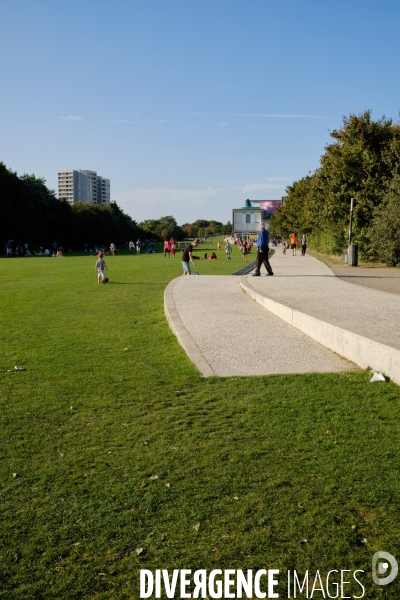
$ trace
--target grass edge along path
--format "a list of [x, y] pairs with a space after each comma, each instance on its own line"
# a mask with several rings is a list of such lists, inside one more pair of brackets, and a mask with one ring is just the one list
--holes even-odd
[[[163, 311], [163, 293], [167, 283], [181, 272], [180, 261], [153, 255], [108, 257], [110, 284], [97, 287], [93, 257], [79, 256], [62, 259], [1, 259], [0, 317], [1, 321], [0, 384], [1, 421], [0, 558], [0, 599], [139, 598], [139, 569], [250, 569], [271, 568], [327, 573], [331, 569], [364, 569], [365, 598], [394, 598], [400, 593], [397, 581], [379, 589], [371, 583], [371, 561], [374, 551], [385, 550], [399, 557], [399, 388], [390, 382], [369, 384], [369, 372], [201, 379], [168, 327]], [[243, 259], [233, 253], [232, 265], [200, 263], [201, 273], [214, 269], [229, 274]], [[235, 340], [227, 352], [251, 351], [251, 340]], [[359, 595], [361, 588], [348, 586], [345, 591]], [[8, 373], [16, 364], [27, 370]], [[278, 589], [284, 598], [285, 576]]]

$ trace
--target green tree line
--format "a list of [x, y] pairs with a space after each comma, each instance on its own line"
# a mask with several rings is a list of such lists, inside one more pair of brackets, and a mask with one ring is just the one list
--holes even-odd
[[131, 239], [143, 238], [147, 236], [129, 216], [125, 214], [115, 202], [105, 205], [97, 205], [82, 203], [70, 204], [62, 199], [57, 199], [54, 191], [48, 189], [43, 178], [38, 178], [33, 175], [24, 175], [20, 177], [0, 162], [0, 239], [5, 241], [12, 240], [16, 243], [27, 243], [32, 247], [36, 245], [48, 246], [55, 241], [64, 248], [83, 249], [85, 242], [90, 246], [101, 243], [108, 244], [112, 241], [118, 245]]
[[226, 224], [213, 220], [208, 221], [199, 219], [192, 223], [186, 223], [182, 225], [182, 229], [183, 229], [187, 237], [195, 237], [197, 236], [202, 238], [211, 235], [227, 235], [232, 233], [232, 226], [229, 220]]
[[400, 262], [400, 238], [399, 234], [400, 212], [400, 126], [384, 116], [375, 122], [372, 118], [370, 109], [361, 114], [344, 117], [342, 128], [329, 132], [334, 141], [326, 146], [320, 161], [320, 167], [287, 188], [284, 205], [278, 209], [271, 219], [270, 231], [286, 236], [292, 232], [300, 234], [306, 233], [310, 247], [325, 253], [338, 254], [347, 246], [349, 222], [350, 199], [355, 198], [352, 243], [359, 245], [359, 253], [362, 260], [380, 261], [394, 266]]
[[230, 234], [232, 230], [230, 222], [225, 225], [217, 221], [199, 220], [179, 226], [174, 216], [168, 216], [146, 220], [138, 224], [113, 201], [108, 205], [81, 203], [70, 204], [65, 199], [57, 199], [55, 192], [47, 187], [45, 179], [26, 174], [21, 176], [7, 168], [4, 163], [0, 162], [0, 238], [4, 243], [10, 239], [19, 244], [27, 243], [32, 247], [37, 245], [49, 247], [54, 241], [65, 248], [82, 249], [87, 244], [92, 247], [96, 244], [108, 244], [112, 241], [118, 245], [131, 240], [152, 238], [160, 240], [174, 238], [178, 240], [197, 236], [202, 237], [213, 234]]
[[177, 240], [182, 240], [186, 238], [200, 237], [202, 238], [208, 235], [229, 234], [232, 232], [232, 227], [229, 221], [226, 225], [220, 222], [213, 220], [209, 221], [200, 219], [192, 223], [186, 223], [181, 226], [178, 225], [176, 219], [172, 216], [166, 216], [159, 219], [150, 219], [139, 223], [138, 226], [145, 231], [164, 240], [172, 237]]

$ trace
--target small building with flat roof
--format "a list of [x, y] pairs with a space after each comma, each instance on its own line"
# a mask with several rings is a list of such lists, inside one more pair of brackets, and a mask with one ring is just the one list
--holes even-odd
[[265, 225], [265, 228], [268, 229], [270, 220], [272, 215], [276, 210], [278, 206], [282, 205], [282, 200], [253, 200], [247, 199], [243, 207], [233, 209], [232, 221], [233, 235], [235, 237], [239, 237], [243, 239], [253, 239], [258, 236], [259, 226], [262, 221]]

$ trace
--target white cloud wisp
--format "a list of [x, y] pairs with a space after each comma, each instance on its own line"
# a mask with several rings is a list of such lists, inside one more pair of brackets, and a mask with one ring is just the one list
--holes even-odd
[[62, 120], [77, 121], [82, 121], [83, 119], [83, 117], [72, 115], [68, 115], [70, 116], [63, 116], [58, 118]]

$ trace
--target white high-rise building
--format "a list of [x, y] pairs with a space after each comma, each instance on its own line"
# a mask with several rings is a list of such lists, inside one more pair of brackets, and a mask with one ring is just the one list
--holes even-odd
[[100, 204], [110, 204], [110, 180], [97, 176], [97, 202]]
[[58, 172], [58, 198], [64, 198], [71, 203], [80, 202], [94, 204], [110, 204], [110, 180], [99, 177], [95, 171], [85, 170], [65, 170]]

